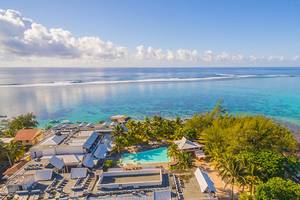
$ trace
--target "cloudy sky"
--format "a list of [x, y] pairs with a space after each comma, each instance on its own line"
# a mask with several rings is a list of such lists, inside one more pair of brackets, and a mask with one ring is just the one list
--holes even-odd
[[77, 1], [69, 0], [54, 0], [50, 1], [28, 0], [24, 1], [20, 0], [9, 1], [2, 0], [0, 4], [0, 67], [76, 67], [97, 66], [101, 67], [118, 66], [273, 66], [300, 66], [300, 1], [294, 0], [247, 0], [243, 1], [235, 0], [220, 1], [216, 0], [165, 0], [161, 1], [155, 0], [102, 0]]

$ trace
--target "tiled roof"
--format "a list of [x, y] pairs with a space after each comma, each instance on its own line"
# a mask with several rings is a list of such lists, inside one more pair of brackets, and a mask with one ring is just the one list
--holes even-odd
[[13, 175], [15, 173], [24, 166], [27, 162], [26, 160], [21, 160], [21, 161], [15, 164], [11, 167], [6, 170], [3, 174], [9, 176]]
[[34, 138], [38, 136], [41, 131], [40, 129], [21, 129], [23, 130], [19, 130], [16, 135], [15, 138], [15, 140], [20, 141], [28, 140], [30, 141], [34, 139]]

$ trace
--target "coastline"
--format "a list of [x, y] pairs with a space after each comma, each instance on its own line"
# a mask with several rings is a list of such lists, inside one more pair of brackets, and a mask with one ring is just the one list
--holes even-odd
[[298, 143], [300, 144], [300, 125], [297, 125], [292, 123], [280, 121], [278, 121], [278, 122], [288, 128], [293, 134]]

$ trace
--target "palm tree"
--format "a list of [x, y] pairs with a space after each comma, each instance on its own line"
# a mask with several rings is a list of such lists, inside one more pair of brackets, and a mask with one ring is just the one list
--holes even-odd
[[23, 156], [25, 152], [25, 148], [22, 144], [18, 142], [12, 141], [4, 146], [6, 152], [5, 152], [8, 159], [10, 165], [12, 166], [16, 160], [17, 160]]
[[237, 159], [233, 157], [225, 156], [224, 158], [220, 160], [217, 166], [217, 167], [222, 178], [226, 183], [225, 187], [229, 184], [231, 184], [231, 199], [233, 200], [234, 198], [234, 186], [238, 184], [239, 183], [245, 183], [245, 179], [244, 177], [245, 173], [245, 169], [242, 163]]
[[245, 180], [248, 185], [249, 185], [249, 189], [251, 200], [253, 196], [253, 195], [255, 191], [255, 186], [259, 184], [260, 183], [260, 179], [256, 176], [258, 169], [256, 165], [252, 163], [248, 163], [244, 166], [246, 166], [246, 173]]
[[168, 148], [167, 155], [168, 153], [168, 156], [174, 160], [177, 160], [178, 156], [180, 152], [177, 145], [175, 144], [171, 144]]
[[192, 158], [190, 154], [186, 152], [182, 152], [178, 154], [178, 162], [177, 166], [179, 169], [184, 170], [189, 169], [192, 165]]
[[115, 142], [114, 151], [117, 151], [115, 152], [120, 153], [127, 145], [127, 143], [126, 138], [125, 138], [121, 136], [117, 136], [116, 138], [115, 136], [114, 144]]
[[8, 156], [6, 155], [8, 155], [7, 152], [6, 147], [5, 149], [5, 145], [1, 140], [0, 143], [0, 159], [2, 164], [2, 160], [3, 161], [7, 158], [8, 160]]
[[182, 125], [182, 121], [183, 122], [179, 116], [177, 116], [174, 121], [175, 125], [179, 127], [183, 126]]
[[117, 124], [114, 128], [112, 133], [113, 133], [114, 136], [117, 137], [115, 136], [120, 136], [124, 134], [124, 130], [122, 126], [119, 124]]

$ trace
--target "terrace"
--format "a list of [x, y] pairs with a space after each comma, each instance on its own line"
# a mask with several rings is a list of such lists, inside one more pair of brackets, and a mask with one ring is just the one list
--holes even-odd
[[103, 172], [100, 176], [98, 184], [98, 189], [101, 190], [125, 189], [145, 187], [160, 186], [164, 185], [163, 184], [163, 179], [162, 170], [158, 168], [153, 168], [151, 169], [129, 170], [123, 170], [121, 169], [113, 171]]
[[141, 182], [142, 179], [142, 182], [145, 182], [160, 181], [160, 174], [158, 173], [152, 173], [154, 174], [149, 174], [131, 175], [124, 175], [116, 176], [112, 177], [112, 176], [103, 177], [101, 184], [129, 184]]

